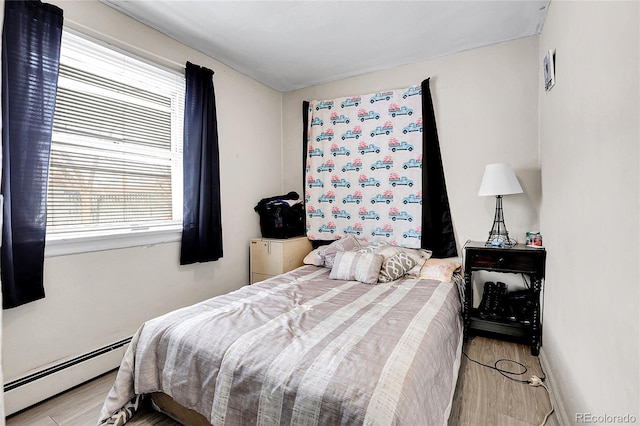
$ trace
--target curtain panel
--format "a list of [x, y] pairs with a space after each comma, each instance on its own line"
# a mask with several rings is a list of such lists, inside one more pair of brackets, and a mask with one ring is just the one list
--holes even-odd
[[5, 1], [4, 24], [2, 38], [2, 183], [0, 189], [4, 199], [1, 259], [1, 271], [3, 298], [3, 309], [12, 308], [44, 297], [43, 268], [46, 228], [46, 205], [49, 159], [55, 102], [56, 98], [63, 19], [63, 13], [60, 8], [37, 1]]
[[183, 205], [183, 223], [180, 265], [217, 260], [223, 256], [220, 189], [219, 153], [216, 108], [214, 88], [212, 79], [214, 71], [186, 62], [186, 82], [183, 151], [184, 200]]
[[307, 207], [308, 237], [313, 240], [336, 239], [351, 233], [364, 239], [383, 239], [397, 245], [408, 247], [420, 247], [421, 233], [422, 122], [419, 85], [407, 88], [336, 99], [311, 101], [309, 111], [306, 185], [309, 201]]
[[303, 101], [303, 159], [307, 234], [314, 243], [337, 239], [351, 232], [364, 239], [385, 239], [393, 244], [431, 249], [436, 257], [449, 257], [458, 256], [450, 212], [429, 83], [427, 78], [420, 85], [398, 90], [389, 90], [373, 94], [318, 101]]
[[430, 79], [426, 79], [421, 82], [422, 102], [422, 110], [424, 126], [423, 139], [424, 166], [422, 178], [423, 182], [423, 199], [424, 197], [422, 220], [422, 247], [432, 250], [434, 257], [444, 258], [457, 256], [457, 248], [448, 198], [438, 135], [430, 87]]

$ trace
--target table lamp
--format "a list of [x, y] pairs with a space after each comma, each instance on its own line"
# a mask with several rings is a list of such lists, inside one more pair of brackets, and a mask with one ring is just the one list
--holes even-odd
[[522, 193], [522, 188], [510, 165], [503, 163], [487, 164], [485, 170], [478, 194], [480, 196], [496, 196], [496, 205], [494, 219], [492, 227], [485, 245], [495, 247], [513, 247], [516, 242], [510, 239], [506, 227], [504, 220], [502, 202], [502, 197], [506, 195]]

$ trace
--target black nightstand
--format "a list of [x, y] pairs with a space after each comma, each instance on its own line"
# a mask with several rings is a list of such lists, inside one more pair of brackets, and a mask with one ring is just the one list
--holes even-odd
[[[465, 339], [474, 334], [491, 336], [525, 343], [531, 345], [531, 353], [537, 357], [541, 343], [540, 294], [545, 274], [546, 249], [542, 248], [530, 248], [522, 244], [518, 244], [511, 248], [498, 248], [488, 247], [482, 242], [469, 242], [464, 246], [465, 254], [465, 299], [463, 308], [464, 328]], [[527, 319], [516, 321], [501, 318], [497, 319], [481, 318], [477, 310], [473, 308], [472, 273], [479, 270], [510, 273], [521, 273], [529, 276], [532, 307]]]

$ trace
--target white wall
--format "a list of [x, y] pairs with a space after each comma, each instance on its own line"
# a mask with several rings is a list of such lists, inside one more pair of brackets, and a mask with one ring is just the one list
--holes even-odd
[[527, 231], [538, 228], [538, 210], [540, 191], [540, 174], [538, 162], [537, 94], [538, 74], [538, 37], [529, 37], [523, 39], [471, 50], [465, 52], [299, 90], [283, 94], [283, 129], [284, 187], [302, 191], [302, 101], [371, 93], [418, 84], [426, 78], [431, 77], [431, 89], [453, 222], [459, 248], [468, 239], [485, 241], [491, 227], [495, 208], [495, 198], [477, 196], [485, 165], [494, 162], [507, 162], [512, 165], [524, 189], [525, 193], [504, 198], [505, 219], [508, 230], [513, 237], [523, 242]]
[[179, 267], [179, 243], [174, 243], [49, 258], [45, 259], [45, 284], [46, 298], [5, 312], [3, 328], [4, 335], [3, 350], [5, 379], [10, 381], [42, 368], [82, 354], [132, 335], [142, 322], [157, 315], [240, 287], [248, 283], [249, 239], [259, 235], [258, 215], [252, 210], [259, 199], [282, 192], [281, 159], [281, 94], [151, 29], [136, 22], [96, 1], [55, 1], [50, 2], [64, 9], [65, 25], [106, 41], [144, 57], [174, 68], [188, 61], [213, 69], [217, 104], [220, 143], [224, 256], [220, 261]]
[[555, 392], [561, 398], [566, 420], [575, 424], [577, 412], [611, 416], [631, 414], [640, 422], [639, 317], [640, 288], [639, 171], [640, 63], [639, 2], [567, 2], [553, 1], [550, 6], [540, 41], [539, 61], [549, 49], [556, 49], [556, 86], [548, 93], [540, 90], [540, 129], [542, 181], [541, 227], [548, 253], [543, 335], [543, 358], [549, 367]]

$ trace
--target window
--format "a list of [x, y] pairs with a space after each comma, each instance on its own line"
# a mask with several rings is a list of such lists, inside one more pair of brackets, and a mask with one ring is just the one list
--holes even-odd
[[59, 79], [52, 138], [47, 207], [47, 243], [82, 239], [93, 240], [108, 237], [182, 229], [182, 147], [185, 80], [184, 76], [64, 31], [62, 42]]

